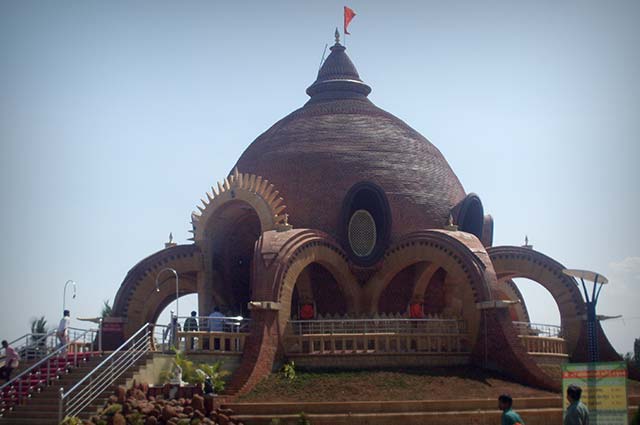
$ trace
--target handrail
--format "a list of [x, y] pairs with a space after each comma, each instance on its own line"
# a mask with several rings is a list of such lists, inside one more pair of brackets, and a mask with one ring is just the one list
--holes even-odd
[[[55, 329], [46, 333], [29, 333], [25, 334], [18, 338], [8, 343], [12, 347], [19, 353], [23, 353], [31, 348], [40, 346], [42, 342], [46, 342], [47, 339], [55, 334]], [[20, 345], [18, 343], [23, 340], [27, 340], [24, 344]], [[0, 359], [6, 357], [6, 349], [4, 355], [0, 355]]]
[[60, 347], [31, 366], [4, 384], [0, 386], [0, 391], [9, 386], [14, 384], [17, 380], [21, 385], [21, 381], [19, 381], [22, 377], [30, 373], [35, 369], [39, 367], [46, 362], [63, 352], [66, 352], [67, 348], [73, 344], [74, 344], [91, 332], [97, 332], [97, 329], [86, 329], [82, 334], [78, 336], [73, 340]]
[[512, 323], [520, 330], [525, 329], [532, 333], [538, 336], [545, 336], [561, 338], [563, 337], [563, 330], [562, 326], [549, 324], [535, 323], [519, 321], [513, 321]]
[[60, 387], [58, 420], [63, 421], [64, 416], [75, 416], [84, 409], [110, 386], [138, 360], [150, 351], [151, 333], [152, 324], [146, 323], [126, 341], [107, 357], [90, 372], [68, 390]]
[[210, 330], [210, 323], [220, 322], [221, 326], [231, 329], [231, 332], [248, 332], [248, 326], [252, 320], [248, 317], [236, 316], [222, 316], [218, 317], [202, 316], [181, 316], [177, 318], [180, 329], [184, 332], [184, 324], [186, 319], [193, 318], [197, 320], [199, 331], [205, 331]]

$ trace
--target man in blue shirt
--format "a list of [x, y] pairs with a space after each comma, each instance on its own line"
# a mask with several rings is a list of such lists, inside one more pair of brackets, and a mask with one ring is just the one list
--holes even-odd
[[208, 330], [211, 332], [223, 332], [224, 316], [220, 311], [218, 307], [216, 306], [213, 311], [208, 318]]
[[499, 409], [503, 411], [501, 418], [501, 425], [524, 425], [524, 422], [518, 414], [512, 408], [513, 401], [511, 396], [508, 394], [501, 394], [498, 399], [498, 405]]
[[566, 411], [564, 418], [563, 425], [589, 425], [589, 411], [586, 405], [585, 405], [580, 401], [582, 390], [579, 386], [572, 384], [567, 389], [567, 399], [570, 403], [570, 404]]

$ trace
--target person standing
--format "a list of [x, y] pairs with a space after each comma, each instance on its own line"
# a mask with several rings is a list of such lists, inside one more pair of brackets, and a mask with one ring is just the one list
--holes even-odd
[[501, 425], [524, 425], [524, 422], [517, 412], [515, 412], [512, 408], [513, 401], [511, 396], [508, 394], [501, 394], [498, 399], [498, 405], [499, 409], [503, 411], [501, 418]]
[[[187, 318], [184, 323], [184, 332], [197, 332], [198, 330], [197, 312], [192, 310], [191, 317]], [[194, 350], [196, 338], [192, 336], [186, 338], [191, 340], [190, 345], [191, 350]]]
[[19, 354], [15, 350], [14, 348], [10, 346], [6, 340], [4, 340], [0, 343], [5, 350], [5, 362], [4, 366], [0, 367], [0, 379], [7, 381], [9, 382], [12, 371], [18, 367], [20, 358]]
[[63, 347], [69, 343], [69, 334], [70, 314], [70, 310], [64, 310], [63, 317], [60, 321], [56, 333], [59, 342], [58, 347], [59, 348]]
[[[208, 318], [208, 328], [209, 332], [222, 332], [224, 328], [224, 315], [220, 311], [218, 307], [216, 306], [213, 311]], [[221, 337], [213, 337], [213, 350], [221, 350]], [[206, 348], [211, 349], [211, 346]]]
[[213, 311], [209, 316], [208, 323], [208, 330], [211, 332], [222, 332], [224, 323], [224, 315], [220, 311], [218, 307], [216, 306]]
[[570, 404], [566, 411], [564, 418], [563, 425], [589, 425], [589, 411], [586, 405], [580, 401], [582, 392], [582, 388], [572, 383], [567, 389], [567, 399]]

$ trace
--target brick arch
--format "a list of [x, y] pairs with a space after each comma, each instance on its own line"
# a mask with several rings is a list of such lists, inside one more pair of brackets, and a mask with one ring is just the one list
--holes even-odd
[[345, 298], [347, 309], [352, 312], [360, 312], [360, 287], [354, 275], [350, 272], [347, 256], [339, 245], [325, 236], [315, 236], [306, 239], [285, 255], [287, 260], [283, 262], [276, 273], [276, 298], [282, 306], [279, 316], [279, 324], [281, 332], [285, 331], [286, 324], [289, 319], [293, 291], [299, 276], [310, 264], [315, 263], [319, 264], [328, 270], [333, 276]]
[[260, 221], [262, 232], [276, 229], [278, 225], [287, 223], [288, 217], [284, 212], [286, 207], [283, 203], [283, 198], [279, 197], [279, 191], [263, 177], [250, 174], [244, 174], [235, 169], [231, 175], [217, 184], [217, 188], [211, 187], [211, 193], [206, 192], [206, 200], [201, 198], [202, 206], [197, 207], [199, 212], [192, 212], [192, 224], [193, 228], [190, 232], [194, 235], [192, 240], [203, 241], [211, 234], [216, 226], [215, 219], [219, 211], [231, 202], [242, 202], [251, 207], [256, 213]]
[[173, 279], [173, 275], [167, 272], [160, 284], [160, 293], [156, 293], [155, 279], [158, 272], [167, 266], [173, 268], [178, 272], [180, 279], [180, 295], [185, 295], [197, 292], [195, 282], [197, 273], [201, 272], [203, 268], [202, 254], [196, 245], [179, 245], [159, 251], [144, 259], [134, 266], [127, 274], [119, 289], [114, 301], [114, 316], [125, 317], [127, 321], [125, 328], [125, 337], [130, 336], [144, 324], [151, 319], [156, 310], [172, 293], [175, 298], [175, 286], [164, 281]]
[[555, 300], [560, 312], [561, 324], [564, 330], [569, 354], [573, 353], [580, 335], [582, 318], [586, 311], [585, 305], [575, 280], [562, 273], [564, 266], [546, 255], [528, 248], [511, 246], [490, 247], [487, 251], [494, 266], [498, 280], [498, 287], [504, 286], [504, 282], [517, 278], [526, 278], [538, 283], [548, 290]]
[[[434, 273], [440, 267], [444, 269], [452, 279], [457, 279], [469, 282], [476, 303], [490, 299], [491, 294], [483, 275], [485, 266], [463, 242], [445, 232], [435, 231], [424, 231], [413, 233], [405, 237], [392, 246], [385, 254], [382, 268], [367, 282], [366, 289], [367, 296], [364, 308], [373, 313], [379, 301], [380, 296], [391, 280], [398, 272], [413, 264], [424, 262], [438, 267], [433, 268]], [[422, 279], [418, 282], [425, 290], [427, 284], [426, 279]], [[419, 288], [415, 288], [414, 295], [416, 297]]]

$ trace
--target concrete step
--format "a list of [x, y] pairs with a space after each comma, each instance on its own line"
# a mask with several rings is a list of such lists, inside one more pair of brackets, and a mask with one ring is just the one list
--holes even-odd
[[[466, 411], [387, 413], [344, 413], [322, 414], [305, 414], [312, 424], [317, 425], [387, 425], [392, 424], [415, 425], [446, 425], [462, 423], [471, 423], [481, 425], [500, 423], [501, 412], [497, 410], [471, 411]], [[544, 425], [562, 423], [562, 408], [552, 408], [548, 409], [517, 410], [528, 425]], [[277, 415], [233, 415], [234, 420], [240, 421], [247, 425], [267, 425], [276, 417], [282, 420], [283, 425], [298, 424], [299, 413], [295, 414]], [[462, 399], [459, 403], [465, 403]]]
[[[277, 402], [263, 403], [241, 402], [223, 403], [223, 407], [230, 409], [239, 414], [249, 413], [255, 415], [297, 414], [302, 411], [306, 413], [322, 414], [335, 413], [396, 413], [453, 411], [470, 410], [492, 410], [496, 408], [496, 399], [463, 399], [461, 400], [414, 400], [392, 401], [361, 401], [339, 402]], [[514, 405], [519, 409], [552, 408], [562, 408], [562, 400], [560, 396], [553, 397], [536, 397], [518, 398], [514, 400]]]

